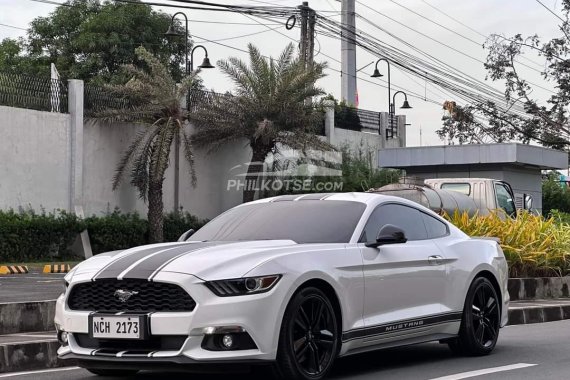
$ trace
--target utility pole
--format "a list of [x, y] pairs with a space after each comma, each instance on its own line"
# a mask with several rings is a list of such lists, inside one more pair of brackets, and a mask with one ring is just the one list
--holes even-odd
[[298, 7], [301, 11], [301, 23], [300, 27], [301, 31], [300, 40], [300, 58], [306, 68], [311, 67], [314, 61], [315, 39], [316, 12], [310, 8], [308, 2], [304, 2]]
[[341, 47], [341, 66], [342, 70], [341, 85], [341, 98], [349, 105], [356, 105], [356, 94], [357, 90], [356, 73], [356, 37], [355, 30], [356, 26], [355, 13], [355, 0], [342, 0], [341, 17], [341, 23], [343, 27]]
[[314, 61], [315, 39], [316, 12], [312, 9], [309, 8], [308, 23], [308, 42], [307, 63], [307, 67], [312, 69]]
[[300, 59], [304, 66], [306, 66], [308, 55], [309, 40], [308, 36], [309, 22], [308, 23], [309, 15], [309, 9], [308, 2], [304, 2], [298, 7], [301, 12], [301, 23], [300, 27], [301, 31], [300, 40]]

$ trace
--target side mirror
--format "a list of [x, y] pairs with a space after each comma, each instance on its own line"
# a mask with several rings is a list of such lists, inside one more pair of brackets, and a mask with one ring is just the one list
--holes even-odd
[[407, 242], [404, 231], [400, 228], [393, 225], [387, 224], [382, 227], [379, 232], [375, 242], [369, 242], [365, 244], [367, 248], [368, 247], [377, 248], [382, 245], [394, 244], [398, 244]]
[[531, 195], [525, 194], [524, 197], [524, 209], [527, 210], [531, 210], [533, 205], [533, 198]]
[[190, 229], [182, 234], [177, 241], [178, 242], [183, 242], [185, 241], [195, 233], [195, 231], [194, 229]]

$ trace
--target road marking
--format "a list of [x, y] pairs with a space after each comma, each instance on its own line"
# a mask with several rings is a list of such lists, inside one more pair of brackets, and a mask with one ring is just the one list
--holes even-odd
[[1, 337], [24, 337], [31, 338], [29, 337], [38, 338], [57, 338], [55, 331], [53, 334], [49, 335], [40, 335], [42, 334], [37, 335], [33, 333], [27, 334], [15, 334], [1, 335]]
[[457, 380], [474, 377], [495, 373], [500, 372], [513, 370], [536, 366], [537, 364], [518, 363], [516, 364], [499, 367], [490, 368], [460, 373], [442, 377], [435, 378], [430, 380]]
[[12, 342], [0, 343], [0, 346], [6, 346], [16, 344], [21, 344], [40, 343], [48, 343], [52, 342], [57, 341], [57, 337], [51, 337], [51, 339], [32, 340], [28, 341], [29, 340], [17, 342]]
[[80, 369], [79, 367], [64, 367], [66, 368], [52, 369], [47, 370], [35, 371], [19, 372], [7, 374], [0, 374], [0, 378], [4, 378], [20, 376], [46, 373], [57, 372], [68, 371]]

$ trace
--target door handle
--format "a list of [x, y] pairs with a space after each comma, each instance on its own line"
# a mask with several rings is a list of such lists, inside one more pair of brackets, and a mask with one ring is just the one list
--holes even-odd
[[431, 265], [442, 265], [443, 263], [444, 258], [442, 256], [438, 255], [433, 255], [428, 257], [428, 263]]

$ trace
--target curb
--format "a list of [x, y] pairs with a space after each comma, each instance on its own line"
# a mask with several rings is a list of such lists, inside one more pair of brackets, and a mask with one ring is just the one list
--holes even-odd
[[[55, 330], [54, 322], [56, 301], [39, 301], [37, 302], [9, 303], [0, 303], [0, 335], [40, 331], [48, 331]], [[0, 356], [0, 364], [2, 361], [2, 356]]]
[[9, 266], [3, 265], [5, 266], [0, 266], [0, 275], [21, 274], [25, 274], [29, 273], [29, 270], [27, 266], [16, 265], [14, 266]]
[[0, 346], [0, 357], [8, 360], [0, 360], [0, 373], [9, 372], [13, 372], [44, 369], [49, 368], [56, 368], [68, 365], [57, 359], [57, 350], [60, 346], [56, 339], [52, 341], [6, 344]]
[[537, 306], [519, 307], [509, 308], [509, 313], [508, 325], [516, 325], [541, 323], [565, 320], [570, 319], [570, 305], [553, 305], [551, 306]]
[[43, 269], [43, 273], [68, 273], [71, 269], [70, 265], [68, 264], [47, 264], [49, 265], [45, 265]]

